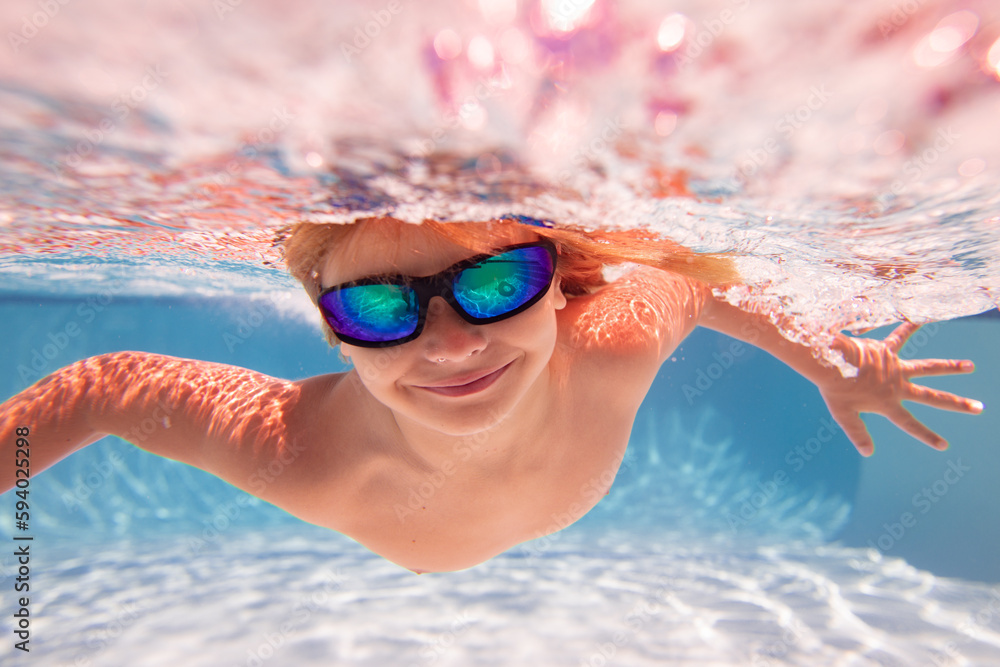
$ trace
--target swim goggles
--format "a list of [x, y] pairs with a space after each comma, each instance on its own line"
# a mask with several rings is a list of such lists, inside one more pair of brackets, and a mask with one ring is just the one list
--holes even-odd
[[423, 277], [397, 276], [378, 276], [359, 279], [322, 290], [316, 301], [326, 322], [341, 341], [361, 347], [388, 347], [405, 343], [418, 337], [423, 328], [430, 299], [439, 295], [465, 320], [472, 324], [488, 324], [509, 318], [531, 307], [547, 293], [554, 274], [557, 254], [553, 243], [544, 239], [537, 242], [502, 247], [489, 254], [478, 255], [460, 262], [434, 275]]

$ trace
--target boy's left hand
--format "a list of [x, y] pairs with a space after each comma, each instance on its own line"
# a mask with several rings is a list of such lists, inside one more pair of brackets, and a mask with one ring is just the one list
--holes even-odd
[[898, 355], [901, 347], [920, 325], [904, 322], [883, 340], [838, 336], [834, 348], [842, 353], [847, 362], [859, 369], [855, 378], [844, 378], [837, 372], [826, 375], [816, 383], [834, 419], [863, 456], [871, 456], [874, 448], [872, 439], [860, 415], [861, 411], [882, 414], [902, 430], [935, 449], [944, 450], [948, 445], [947, 441], [918, 420], [901, 404], [903, 400], [914, 401], [942, 409], [974, 414], [982, 412], [982, 403], [946, 392], [911, 383], [914, 377], [970, 373], [975, 369], [970, 360], [902, 360]]

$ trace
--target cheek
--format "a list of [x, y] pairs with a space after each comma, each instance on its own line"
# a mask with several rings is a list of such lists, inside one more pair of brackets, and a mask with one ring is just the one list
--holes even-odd
[[511, 343], [523, 348], [543, 352], [554, 347], [557, 331], [557, 323], [556, 312], [544, 298], [538, 305], [511, 319], [497, 324], [509, 324], [505, 332], [504, 338]]
[[384, 348], [362, 348], [352, 347], [350, 353], [355, 369], [364, 385], [375, 390], [379, 387], [394, 383], [401, 373], [402, 363], [404, 352], [401, 346]]

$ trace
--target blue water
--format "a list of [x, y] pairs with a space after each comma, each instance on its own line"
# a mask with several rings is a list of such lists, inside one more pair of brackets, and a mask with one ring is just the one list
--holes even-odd
[[[32, 483], [35, 569], [38, 574], [35, 629], [39, 664], [69, 664], [81, 656], [96, 664], [250, 664], [273, 649], [276, 664], [325, 664], [332, 657], [354, 664], [516, 664], [518, 653], [496, 657], [498, 636], [525, 633], [522, 660], [575, 666], [614, 649], [617, 664], [652, 664], [665, 659], [724, 665], [766, 660], [820, 665], [852, 654], [864, 664], [930, 664], [953, 643], [964, 657], [1000, 658], [1000, 646], [981, 633], [1000, 628], [1000, 614], [965, 626], [1000, 596], [1000, 528], [994, 520], [997, 420], [988, 409], [998, 399], [995, 315], [939, 324], [932, 336], [915, 337], [910, 352], [923, 356], [967, 353], [980, 368], [959, 387], [987, 403], [987, 413], [974, 417], [916, 412], [951, 439], [951, 450], [939, 454], [871, 419], [877, 455], [863, 461], [843, 435], [833, 431], [818, 392], [794, 373], [753, 347], [733, 348], [731, 339], [699, 329], [664, 366], [637, 417], [628, 453], [610, 495], [579, 523], [463, 573], [418, 577], [373, 555], [347, 538], [304, 523], [195, 468], [153, 456], [115, 438], [104, 439], [39, 475]], [[228, 299], [194, 297], [149, 299], [120, 296], [56, 298], [26, 295], [0, 303], [0, 334], [6, 346], [3, 395], [11, 395], [53, 368], [108, 350], [134, 349], [232, 363], [281, 377], [298, 378], [344, 368], [313, 325], [291, 308], [282, 313], [261, 298], [250, 308], [270, 316], [251, 320]], [[0, 586], [11, 586], [15, 564], [8, 553], [2, 561]], [[943, 490], [939, 482], [953, 461], [964, 474]], [[912, 498], [925, 487], [937, 498], [927, 510]], [[163, 657], [135, 663], [128, 656], [138, 648]], [[917, 521], [898, 534], [893, 527], [908, 510]], [[200, 646], [198, 656], [176, 649], [176, 640]], [[78, 336], [59, 338], [71, 321], [82, 325]], [[4, 534], [12, 532], [11, 511], [0, 515]], [[933, 386], [960, 386], [953, 379], [941, 378]]]

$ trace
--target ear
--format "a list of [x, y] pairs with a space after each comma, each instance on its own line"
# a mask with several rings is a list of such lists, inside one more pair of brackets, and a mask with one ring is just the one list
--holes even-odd
[[340, 361], [346, 365], [351, 365], [350, 352], [346, 351], [344, 346], [341, 342], [337, 347], [338, 354]]
[[555, 310], [561, 310], [565, 308], [567, 304], [567, 299], [562, 290], [561, 283], [561, 277], [556, 276], [556, 284], [554, 286], [553, 303]]

